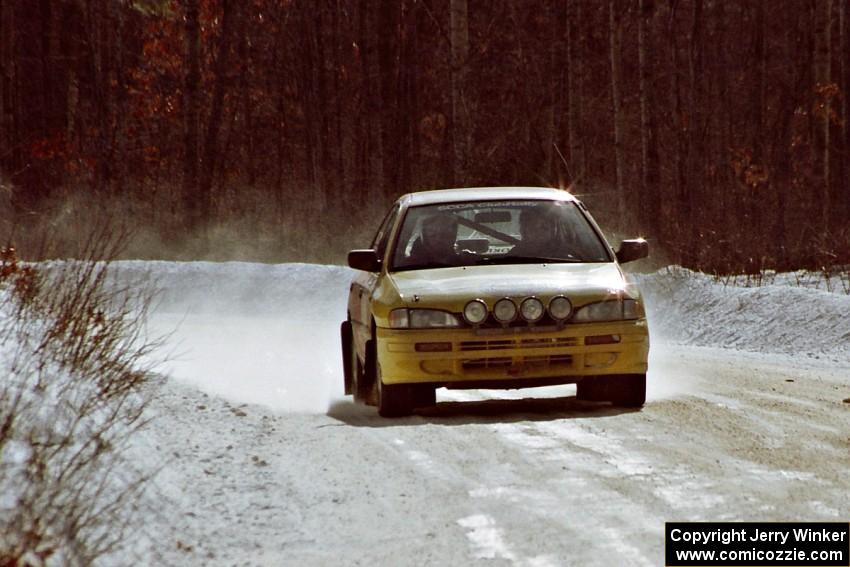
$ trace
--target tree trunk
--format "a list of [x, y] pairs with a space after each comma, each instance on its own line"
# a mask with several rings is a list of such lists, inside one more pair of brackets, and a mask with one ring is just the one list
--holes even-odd
[[820, 191], [820, 202], [821, 206], [820, 217], [822, 234], [829, 234], [831, 226], [830, 219], [831, 208], [830, 157], [830, 96], [828, 92], [828, 87], [831, 82], [831, 48], [832, 0], [815, 0], [814, 29], [814, 57], [813, 61], [816, 104], [815, 145]]
[[317, 185], [315, 193], [315, 206], [320, 213], [326, 212], [329, 196], [330, 184], [327, 180], [332, 173], [330, 155], [330, 105], [327, 86], [327, 73], [324, 34], [324, 17], [322, 3], [319, 3], [308, 12], [313, 14], [312, 18], [307, 18], [307, 25], [314, 26], [313, 36], [316, 58], [314, 65], [315, 96], [313, 100], [315, 107], [314, 116], [318, 115], [314, 122], [317, 155]]
[[380, 117], [383, 104], [377, 58], [376, 38], [377, 27], [372, 20], [374, 11], [371, 0], [359, 0], [359, 51], [361, 62], [361, 107], [358, 158], [360, 171], [358, 189], [366, 194], [368, 202], [381, 203], [384, 198], [384, 150], [382, 142]]
[[198, 192], [198, 155], [199, 121], [200, 52], [199, 25], [199, 0], [185, 0], [185, 40], [187, 72], [185, 77], [184, 112], [184, 153], [182, 193], [183, 207], [189, 228], [196, 228], [201, 222], [201, 209]]
[[651, 31], [654, 12], [654, 6], [651, 0], [639, 0], [638, 31], [640, 108], [641, 112], [641, 183], [640, 230], [660, 238], [660, 226], [661, 210], [659, 164], [655, 110], [656, 102], [654, 95], [652, 65], [654, 60], [650, 37], [647, 37], [647, 25]]
[[214, 82], [210, 114], [205, 134], [200, 174], [198, 197], [200, 214], [204, 222], [209, 222], [212, 211], [212, 189], [213, 177], [218, 167], [221, 157], [219, 149], [220, 145], [219, 134], [221, 128], [228, 80], [228, 68], [231, 49], [239, 17], [237, 2], [233, 0], [222, 0], [221, 32], [216, 59], [214, 65]]
[[624, 154], [624, 140], [625, 120], [622, 103], [621, 83], [622, 79], [621, 64], [621, 38], [622, 34], [620, 6], [618, 0], [609, 0], [609, 26], [611, 82], [614, 130], [614, 149], [616, 180], [616, 199], [617, 215], [621, 228], [627, 227], [627, 211], [624, 178], [625, 159]]
[[401, 22], [404, 31], [400, 49], [399, 80], [399, 111], [400, 121], [402, 125], [399, 161], [399, 174], [397, 192], [406, 192], [413, 189], [413, 164], [417, 161], [418, 145], [415, 141], [418, 133], [419, 119], [416, 97], [417, 79], [418, 72], [416, 55], [417, 43], [417, 18], [419, 7], [419, 2], [403, 2]]
[[842, 186], [838, 188], [842, 193], [839, 200], [844, 205], [841, 218], [848, 219], [850, 215], [850, 125], [847, 124], [850, 120], [850, 36], [850, 14], [848, 14], [848, 5], [847, 1], [840, 1], [839, 6], [839, 23], [840, 37], [839, 46], [840, 76], [842, 99], [841, 144], [842, 154], [841, 172]]
[[468, 11], [467, 0], [451, 0], [450, 7], [451, 78], [452, 122], [452, 129], [453, 151], [455, 164], [454, 171], [454, 184], [466, 184], [468, 178], [470, 139], [469, 113], [466, 87], [468, 68], [468, 53], [469, 49], [468, 26]]
[[340, 43], [344, 41], [341, 29], [340, 20], [341, 5], [339, 0], [334, 0], [331, 10], [333, 36], [332, 45], [332, 66], [333, 118], [334, 175], [338, 191], [343, 192], [339, 197], [344, 199], [349, 197], [350, 192], [346, 190], [347, 184], [344, 157], [345, 140], [344, 139], [342, 122], [343, 118], [343, 111], [342, 102], [343, 98], [340, 80], [340, 76], [342, 72], [342, 63], [340, 53]]
[[690, 250], [693, 243], [688, 240], [683, 232], [686, 223], [692, 223], [691, 214], [691, 204], [687, 189], [686, 169], [687, 153], [688, 121], [684, 114], [681, 83], [679, 58], [678, 33], [676, 22], [676, 3], [672, 3], [668, 24], [668, 49], [671, 58], [670, 69], [671, 84], [670, 93], [672, 100], [672, 120], [675, 142], [673, 156], [673, 184], [676, 207], [675, 221], [676, 229], [680, 236], [677, 242], [679, 257], [678, 261], [684, 265], [689, 265], [691, 258]]
[[276, 114], [275, 121], [276, 133], [275, 137], [276, 153], [276, 180], [275, 184], [276, 212], [277, 221], [282, 230], [284, 226], [285, 213], [288, 212], [287, 203], [287, 191], [289, 187], [284, 185], [284, 176], [291, 173], [291, 159], [289, 158], [286, 134], [289, 127], [287, 97], [288, 76], [283, 63], [287, 55], [284, 51], [285, 38], [290, 10], [278, 6], [276, 14], [277, 29], [275, 34], [274, 47], [273, 67], [276, 103]]
[[552, 79], [546, 93], [548, 101], [546, 116], [546, 134], [544, 143], [545, 161], [543, 176], [553, 184], [560, 181], [558, 172], [560, 168], [558, 153], [560, 149], [558, 148], [563, 104], [564, 78], [564, 66], [561, 62], [565, 49], [564, 43], [566, 38], [564, 31], [566, 23], [565, 10], [559, 10], [553, 5], [548, 15], [551, 22], [551, 35], [547, 65], [547, 73]]
[[[756, 64], [754, 82], [751, 97], [751, 103], [753, 107], [751, 130], [751, 143], [753, 150], [753, 166], [768, 170], [768, 156], [765, 148], [768, 136], [766, 122], [766, 90], [768, 52], [766, 46], [768, 29], [766, 22], [764, 0], [757, 0], [755, 8], [756, 12], [755, 21], [755, 60]], [[752, 240], [759, 246], [769, 244], [756, 241], [762, 237], [766, 214], [759, 214], [757, 207], [769, 207], [768, 200], [772, 194], [766, 184], [755, 183], [745, 188], [748, 194], [750, 214], [750, 228], [755, 238]]]
[[24, 164], [21, 135], [21, 126], [20, 81], [18, 63], [19, 59], [18, 8], [14, 0], [0, 0], [0, 182], [10, 181], [11, 185], [11, 204], [15, 212], [29, 212], [34, 204], [32, 195], [23, 184], [15, 183], [17, 177], [24, 169]]
[[52, 14], [53, 8], [51, 0], [40, 0], [41, 38], [41, 86], [40, 91], [42, 111], [41, 116], [41, 123], [37, 126], [46, 132], [53, 127], [54, 110], [53, 103], [53, 88], [54, 74], [51, 67], [51, 63], [54, 55], [51, 50], [51, 24], [53, 20]]
[[377, 28], [380, 32], [377, 36], [377, 75], [379, 79], [381, 103], [378, 107], [379, 133], [385, 159], [383, 163], [383, 185], [387, 190], [384, 197], [389, 200], [397, 196], [401, 163], [404, 158], [401, 143], [401, 121], [407, 118], [399, 115], [399, 105], [402, 94], [399, 88], [399, 81], [403, 71], [398, 63], [398, 58], [401, 54], [400, 46], [401, 40], [399, 21], [400, 11], [399, 0], [382, 0], [378, 13]]
[[767, 57], [766, 40], [767, 28], [766, 24], [764, 0], [756, 0], [755, 32], [755, 58], [756, 62], [755, 77], [751, 99], [751, 103], [753, 107], [753, 135], [752, 142], [756, 164], [761, 164], [763, 155], [765, 120], [764, 116], [765, 108], [765, 85], [767, 70]]
[[12, 24], [13, 20], [12, 7], [9, 0], [0, 0], [0, 177], [9, 170], [10, 156], [12, 146], [8, 116], [8, 111], [11, 107], [11, 67], [13, 60], [11, 52], [11, 45], [13, 37], [13, 31]]
[[115, 11], [113, 27], [115, 34], [111, 68], [110, 84], [114, 85], [113, 105], [115, 121], [112, 131], [112, 160], [114, 164], [113, 174], [115, 182], [113, 188], [113, 195], [122, 195], [129, 177], [128, 166], [129, 144], [133, 141], [127, 130], [130, 113], [128, 109], [128, 74], [126, 54], [130, 42], [128, 37], [127, 20], [127, 12], [119, 7]]
[[87, 42], [89, 47], [89, 68], [92, 80], [95, 120], [97, 127], [97, 135], [92, 138], [96, 159], [94, 175], [94, 185], [97, 192], [104, 193], [112, 184], [112, 146], [111, 139], [113, 119], [112, 88], [110, 84], [111, 64], [110, 60], [112, 23], [111, 12], [112, 8], [111, 3], [103, 3], [96, 0], [89, 0], [86, 6], [84, 22]]
[[680, 187], [683, 192], [681, 196], [682, 201], [687, 203], [687, 214], [679, 218], [690, 228], [689, 240], [691, 249], [696, 248], [699, 242], [700, 226], [703, 221], [699, 204], [708, 201], [701, 191], [702, 183], [691, 183], [692, 180], [703, 180], [705, 171], [698, 171], [698, 167], [704, 164], [698, 161], [703, 158], [704, 143], [703, 114], [702, 106], [704, 102], [702, 83], [704, 73], [702, 51], [703, 0], [694, 0], [692, 8], [690, 31], [688, 43], [688, 62], [690, 90], [684, 141], [686, 148], [685, 172]]
[[573, 192], [579, 192], [584, 177], [584, 157], [581, 121], [582, 117], [583, 81], [582, 52], [581, 13], [582, 5], [577, 2], [569, 2], [567, 6], [567, 105], [569, 160], [569, 186]]

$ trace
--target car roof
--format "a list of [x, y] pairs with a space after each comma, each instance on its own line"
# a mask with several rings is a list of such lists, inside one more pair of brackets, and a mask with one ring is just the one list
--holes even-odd
[[562, 189], [539, 187], [476, 187], [472, 188], [461, 188], [433, 190], [410, 193], [403, 196], [398, 200], [408, 206], [417, 206], [444, 203], [489, 200], [493, 199], [504, 200], [551, 200], [574, 201], [578, 200], [567, 191]]

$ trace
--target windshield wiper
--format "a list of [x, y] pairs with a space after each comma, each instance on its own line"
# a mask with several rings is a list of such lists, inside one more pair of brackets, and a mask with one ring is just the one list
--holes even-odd
[[458, 264], [453, 263], [437, 262], [428, 262], [430, 263], [415, 264], [409, 265], [399, 266], [394, 269], [397, 271], [418, 270], [425, 269], [448, 268], [455, 267], [459, 267]]
[[577, 258], [551, 257], [539, 256], [516, 256], [506, 255], [504, 256], [499, 256], [486, 258], [482, 258], [476, 261], [476, 265], [485, 264], [526, 264], [549, 263], [583, 263], [584, 260]]

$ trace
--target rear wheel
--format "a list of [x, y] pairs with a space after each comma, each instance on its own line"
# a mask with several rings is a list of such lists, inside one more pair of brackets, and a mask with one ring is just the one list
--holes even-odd
[[342, 352], [342, 357], [344, 380], [344, 393], [349, 396], [352, 392], [352, 385], [354, 373], [356, 369], [354, 364], [356, 360], [353, 354], [353, 341], [350, 321], [344, 321], [341, 325], [340, 332]]
[[355, 401], [366, 404], [374, 405], [373, 395], [374, 367], [374, 341], [367, 341], [366, 348], [366, 360], [364, 364], [361, 363], [356, 352], [356, 347], [352, 336], [351, 349], [352, 353], [353, 383], [352, 388]]

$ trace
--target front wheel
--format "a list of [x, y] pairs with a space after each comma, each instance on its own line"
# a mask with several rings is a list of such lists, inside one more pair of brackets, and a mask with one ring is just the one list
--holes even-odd
[[583, 401], [609, 401], [617, 406], [635, 408], [643, 406], [646, 398], [646, 374], [620, 374], [585, 378], [577, 383], [577, 399]]
[[414, 402], [414, 407], [419, 408], [433, 406], [436, 404], [436, 394], [435, 387], [426, 385], [411, 386], [414, 388], [413, 398]]
[[593, 402], [608, 401], [607, 393], [608, 389], [607, 377], [597, 377], [595, 378], [584, 378], [576, 384], [576, 399], [580, 401], [591, 401]]
[[609, 399], [615, 405], [623, 407], [638, 408], [644, 405], [646, 398], [646, 373], [642, 374], [631, 374], [619, 375], [608, 377], [611, 382]]
[[406, 384], [390, 385], [384, 384], [382, 378], [379, 365], [376, 377], [377, 400], [378, 412], [382, 417], [400, 417], [410, 415], [413, 411], [416, 404], [414, 388]]

